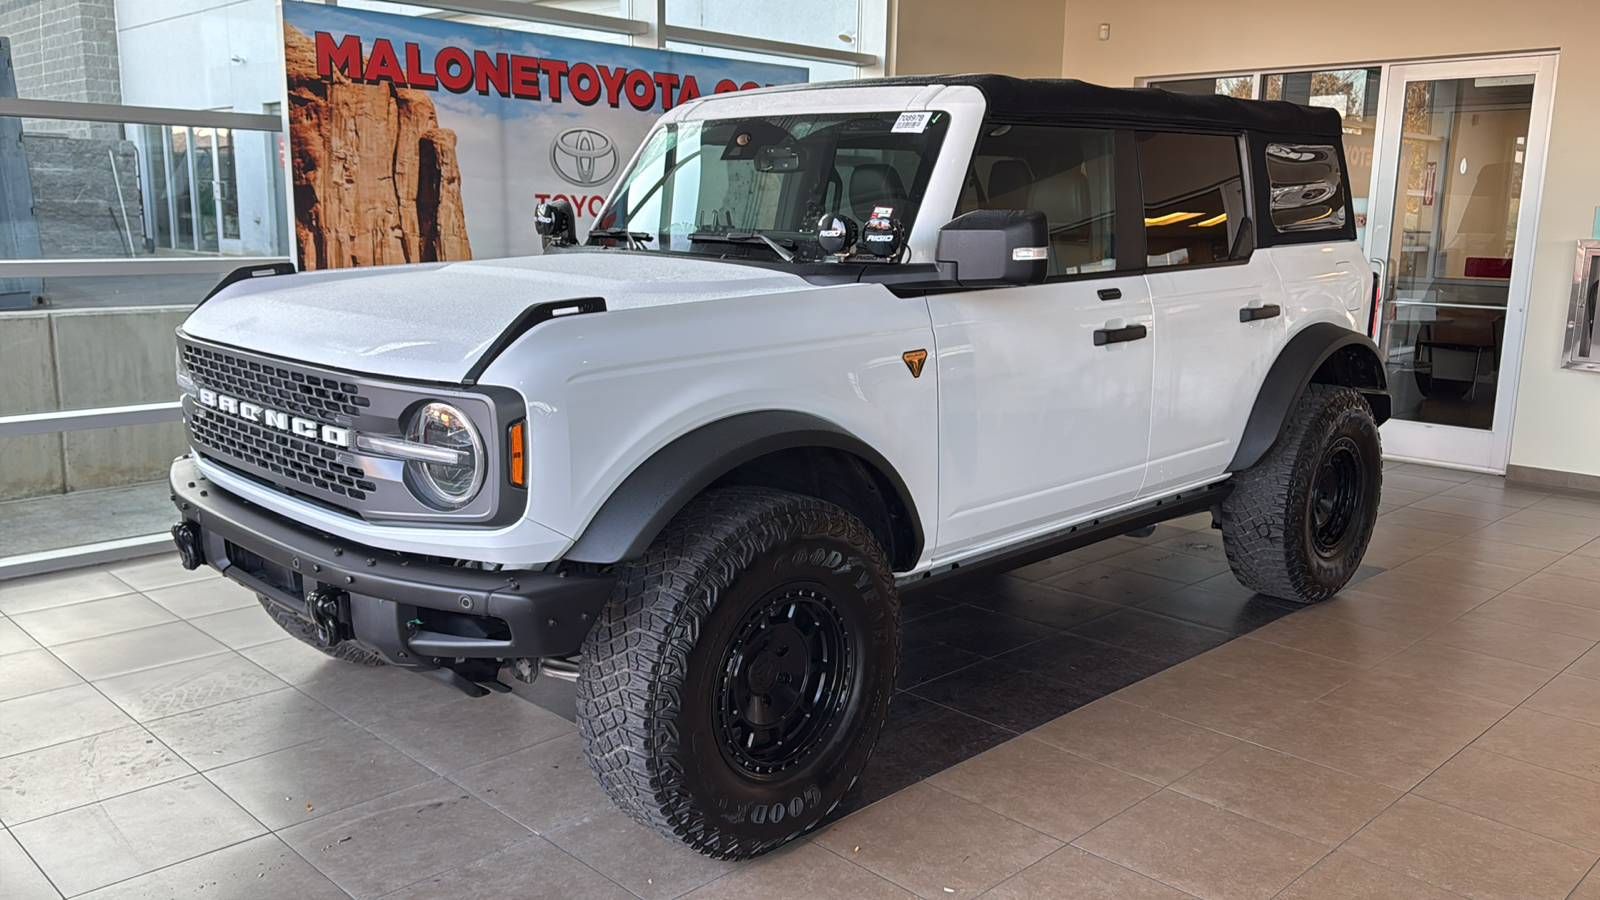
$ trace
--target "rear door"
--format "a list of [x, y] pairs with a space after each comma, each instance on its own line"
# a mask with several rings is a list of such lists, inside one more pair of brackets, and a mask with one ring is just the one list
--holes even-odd
[[1154, 374], [1149, 472], [1140, 494], [1153, 497], [1223, 472], [1232, 458], [1264, 376], [1285, 341], [1285, 301], [1279, 277], [1267, 253], [1253, 253], [1253, 224], [1240, 135], [1141, 131], [1136, 137], [1147, 250], [1147, 277], [1154, 310]]
[[1152, 311], [1139, 260], [1119, 258], [1118, 160], [1116, 135], [1111, 130], [989, 123], [980, 141], [957, 214], [981, 208], [1041, 210], [1050, 221], [1050, 280], [1040, 285], [935, 294], [928, 301], [935, 332], [940, 390], [940, 523], [937, 557], [948, 558], [1050, 530], [1053, 526], [1135, 498], [1143, 481], [1148, 446], [1153, 362]]

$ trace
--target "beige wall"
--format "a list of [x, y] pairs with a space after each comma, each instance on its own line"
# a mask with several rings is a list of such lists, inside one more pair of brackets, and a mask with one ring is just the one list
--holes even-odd
[[[1559, 364], [1577, 239], [1590, 237], [1600, 193], [1600, 53], [1600, 0], [1412, 0], [1405, 2], [1289, 5], [1276, 0], [1066, 0], [1062, 74], [1109, 85], [1131, 85], [1142, 77], [1536, 50], [1561, 49], [1529, 307], [1510, 463], [1515, 465], [1600, 476], [1600, 374], [1560, 369]], [[1111, 23], [1111, 40], [1097, 40], [1100, 23]]]
[[890, 53], [893, 74], [909, 75], [990, 72], [1026, 77], [1058, 77], [1062, 57], [1061, 36], [1067, 8], [1060, 0], [891, 0]]

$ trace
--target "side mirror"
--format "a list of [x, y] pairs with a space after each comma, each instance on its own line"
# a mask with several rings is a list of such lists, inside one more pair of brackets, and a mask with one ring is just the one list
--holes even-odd
[[1042, 283], [1048, 275], [1048, 224], [1045, 214], [1035, 210], [976, 210], [955, 218], [940, 229], [935, 257], [937, 262], [954, 264], [956, 281], [963, 286], [1020, 285]]

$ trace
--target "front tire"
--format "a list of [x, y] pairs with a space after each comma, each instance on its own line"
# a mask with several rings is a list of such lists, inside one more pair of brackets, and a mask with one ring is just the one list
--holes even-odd
[[585, 641], [577, 690], [579, 727], [586, 756], [604, 790], [635, 820], [717, 859], [745, 859], [774, 849], [817, 825], [845, 794], [867, 762], [888, 708], [898, 661], [897, 594], [885, 553], [864, 525], [848, 512], [819, 500], [766, 488], [720, 489], [697, 498], [671, 522], [641, 559], [622, 573], [616, 593]]
[[1265, 595], [1303, 604], [1327, 599], [1344, 586], [1358, 569], [1374, 528], [1381, 489], [1381, 442], [1371, 410], [1359, 393], [1348, 387], [1310, 384], [1299, 399], [1283, 436], [1255, 466], [1236, 475], [1234, 489], [1221, 506], [1224, 547], [1234, 575], [1243, 585]]

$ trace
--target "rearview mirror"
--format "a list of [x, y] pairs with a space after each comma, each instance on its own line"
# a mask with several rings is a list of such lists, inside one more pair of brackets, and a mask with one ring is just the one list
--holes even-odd
[[787, 147], [777, 146], [767, 146], [760, 149], [756, 154], [755, 167], [758, 171], [766, 173], [788, 173], [798, 171], [804, 166], [804, 152]]
[[976, 210], [955, 218], [940, 229], [935, 257], [937, 262], [954, 264], [956, 281], [964, 287], [972, 286], [1036, 284], [1044, 281], [1048, 273], [1048, 224], [1045, 214], [1036, 210]]

